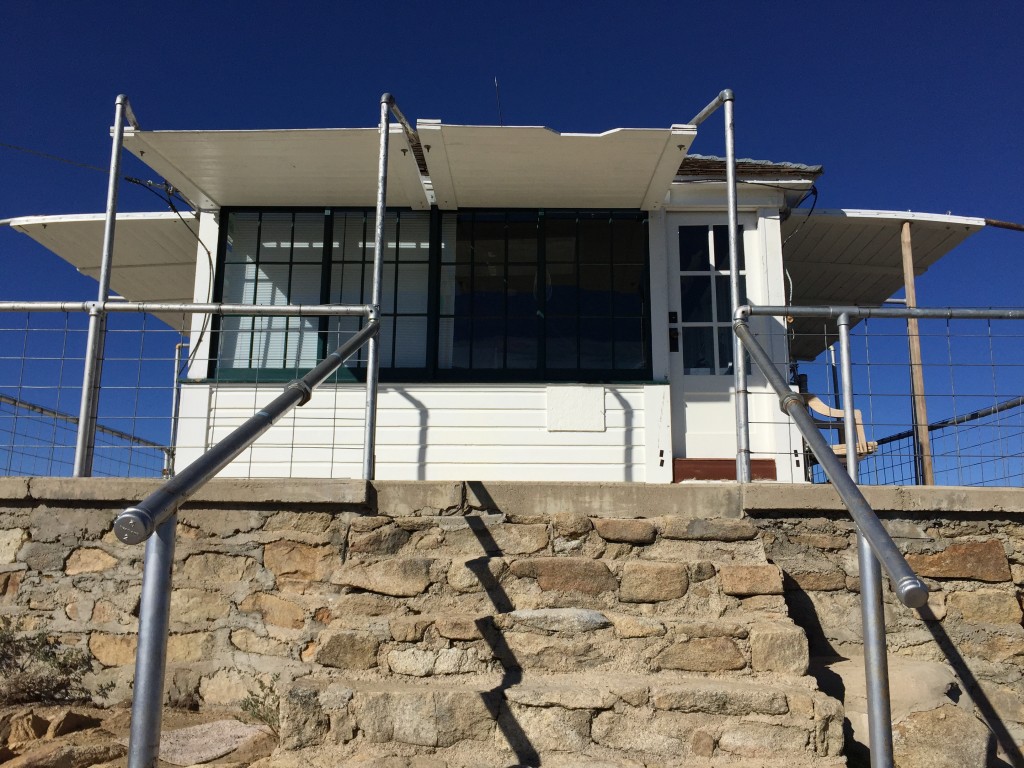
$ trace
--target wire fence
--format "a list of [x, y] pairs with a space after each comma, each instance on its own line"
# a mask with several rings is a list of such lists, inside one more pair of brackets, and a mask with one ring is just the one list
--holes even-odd
[[[317, 359], [356, 327], [357, 319], [257, 318], [206, 323], [202, 337], [212, 346], [205, 354], [220, 364], [183, 357], [176, 368], [176, 349], [187, 335], [148, 314], [110, 313], [108, 319], [93, 475], [117, 477], [158, 477], [169, 472], [173, 455], [189, 460], [261, 408], [286, 381], [305, 372]], [[1024, 323], [1010, 320], [920, 320], [923, 370], [935, 483], [945, 485], [1024, 486]], [[85, 312], [0, 312], [0, 475], [71, 475], [73, 467], [88, 322]], [[867, 448], [859, 463], [862, 484], [912, 485], [922, 482], [920, 452], [915, 442], [906, 321], [871, 317], [852, 328], [854, 405], [861, 412]], [[251, 476], [357, 476], [361, 453], [365, 389], [359, 380], [361, 357], [353, 360], [309, 405], [290, 415], [236, 461], [230, 473]], [[793, 368], [792, 384], [835, 408], [842, 408], [833, 343], [836, 328], [822, 321], [819, 335], [796, 340], [824, 350], [816, 359]], [[824, 474], [794, 438], [785, 450], [810, 482], [825, 482]], [[762, 412], [764, 427], [774, 429], [778, 404], [772, 395], [752, 394], [752, 427]], [[841, 420], [820, 419], [820, 425], [837, 449], [844, 444]], [[173, 448], [175, 391], [178, 387], [186, 404]], [[788, 334], [783, 323], [762, 324], [765, 334]], [[190, 364], [193, 378], [181, 386]]]
[[[935, 484], [969, 486], [1024, 486], [1024, 323], [1014, 320], [955, 319], [933, 320], [919, 320], [925, 402]], [[860, 483], [881, 485], [923, 485], [922, 450], [914, 436], [914, 413], [906, 320], [869, 317], [850, 331], [854, 386], [854, 406], [861, 413], [867, 446], [859, 462]], [[830, 346], [836, 330], [823, 322], [819, 344], [826, 349], [813, 362], [800, 364], [793, 380], [803, 391], [816, 394], [829, 406], [843, 408], [838, 382], [838, 350]], [[837, 447], [845, 442], [841, 423], [822, 419], [820, 424]], [[813, 483], [827, 482], [820, 467], [808, 459], [808, 477]]]
[[[0, 314], [0, 475], [70, 476], [73, 471], [88, 323], [88, 314], [70, 312], [4, 312]], [[106, 348], [95, 439], [93, 475], [112, 477], [159, 477], [169, 472], [171, 406], [176, 378], [175, 346], [181, 342], [182, 334], [149, 315], [112, 314], [107, 317]]]
[[[299, 316], [298, 306], [293, 317], [208, 316], [196, 341], [204, 354], [187, 353], [185, 329], [173, 329], [151, 314], [119, 312], [108, 313], [92, 475], [111, 477], [162, 477], [189, 463], [266, 405], [288, 381], [301, 377], [360, 327], [360, 317]], [[72, 476], [74, 467], [89, 317], [85, 312], [43, 311], [22, 312], [0, 311], [0, 476]], [[258, 443], [249, 448], [223, 473], [227, 476], [303, 477], [357, 477], [362, 471], [365, 418], [365, 348], [356, 353], [331, 380], [334, 386], [316, 391], [309, 405], [285, 416]]]

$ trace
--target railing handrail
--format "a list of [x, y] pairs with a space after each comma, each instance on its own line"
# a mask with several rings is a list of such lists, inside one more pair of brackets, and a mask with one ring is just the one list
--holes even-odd
[[379, 321], [369, 320], [366, 326], [348, 339], [302, 377], [287, 384], [281, 394], [139, 503], [124, 510], [115, 520], [114, 531], [119, 540], [127, 544], [138, 544], [145, 540], [188, 499], [293, 408], [304, 405], [309, 401], [315, 388], [332, 375], [353, 354], [379, 332]]
[[108, 301], [104, 302], [90, 301], [14, 301], [0, 302], [0, 312], [63, 312], [92, 313], [98, 311], [109, 313], [166, 313], [171, 312], [262, 317], [268, 316], [369, 316], [372, 306], [359, 304], [277, 305], [234, 304], [230, 303], [158, 302]]
[[903, 604], [913, 608], [921, 607], [927, 602], [928, 588], [911, 568], [845, 467], [825, 440], [806, 408], [803, 397], [791, 389], [777, 369], [767, 352], [755, 339], [749, 327], [747, 318], [752, 312], [752, 307], [744, 305], [735, 313], [733, 324], [734, 332], [778, 396], [781, 409], [792, 419], [803, 438], [844, 502], [860, 531], [866, 538], [878, 560], [888, 573], [897, 596]]
[[982, 308], [938, 307], [934, 308], [878, 307], [827, 305], [803, 306], [752, 305], [747, 304], [737, 309], [737, 316], [741, 313], [745, 316], [819, 317], [826, 319], [838, 319], [842, 314], [861, 319], [877, 318], [900, 319], [970, 319], [1013, 320], [1024, 319], [1024, 309], [1008, 308]]

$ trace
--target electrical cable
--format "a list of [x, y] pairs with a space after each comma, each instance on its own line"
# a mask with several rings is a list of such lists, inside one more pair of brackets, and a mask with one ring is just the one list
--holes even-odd
[[109, 169], [93, 165], [72, 160], [48, 153], [4, 142], [0, 142], [0, 146], [27, 154], [44, 158], [82, 168], [94, 170], [104, 173], [109, 173]]
[[[174, 203], [173, 198], [176, 197], [191, 207], [190, 202], [171, 185], [165, 181], [158, 183], [126, 176], [125, 180], [140, 186], [155, 195], [169, 207], [186, 227], [207, 254], [211, 279], [215, 270], [214, 260], [211, 251], [187, 221]], [[190, 353], [176, 374], [180, 376], [191, 367], [209, 329], [210, 315], [206, 313], [195, 345], [190, 345]], [[213, 284], [212, 278], [208, 284], [207, 302], [212, 302]], [[164, 191], [162, 195], [157, 189]]]
[[806, 223], [815, 210], [818, 200], [818, 192], [816, 185], [812, 185], [808, 191], [797, 204], [798, 206], [805, 201], [808, 195], [813, 195], [814, 199], [812, 205], [803, 221], [797, 226], [795, 230], [788, 235], [782, 244], [783, 250], [790, 239], [795, 236]]

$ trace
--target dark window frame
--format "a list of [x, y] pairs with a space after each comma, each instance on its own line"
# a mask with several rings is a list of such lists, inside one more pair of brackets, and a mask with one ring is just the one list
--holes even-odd
[[[408, 208], [388, 208], [388, 213], [427, 213], [429, 238], [426, 299], [427, 313], [425, 366], [415, 368], [380, 367], [381, 382], [492, 383], [539, 383], [554, 382], [609, 383], [650, 382], [652, 374], [649, 213], [643, 211], [614, 209], [523, 209], [465, 208], [454, 211], [441, 211], [436, 206], [427, 211], [414, 211]], [[546, 220], [576, 216], [576, 282], [580, 281], [580, 218], [633, 220], [641, 224], [643, 235], [643, 258], [640, 270], [640, 316], [627, 316], [640, 324], [640, 354], [643, 365], [633, 368], [554, 368], [546, 365], [547, 317], [546, 290], [539, 293], [542, 317], [535, 333], [538, 365], [532, 368], [443, 368], [438, 365], [441, 306], [442, 239], [445, 216], [499, 215], [532, 218], [537, 222], [538, 250], [536, 268], [547, 282], [545, 242]], [[237, 213], [321, 213], [324, 218], [324, 245], [321, 258], [320, 301], [325, 304], [331, 301], [335, 213], [376, 213], [372, 207], [328, 206], [239, 206], [222, 208], [219, 212], [219, 231], [214, 284], [214, 301], [223, 301], [228, 223], [231, 215]], [[221, 341], [221, 318], [215, 315], [210, 325], [210, 347], [209, 380], [228, 383], [280, 382], [302, 374], [306, 369], [253, 367], [231, 369], [219, 365]], [[624, 264], [615, 262], [614, 253], [609, 253], [611, 308], [607, 317], [612, 332], [611, 345], [613, 366], [616, 340], [615, 268]], [[343, 367], [332, 381], [365, 381], [365, 368]], [[327, 353], [329, 318], [320, 318], [317, 347], [320, 360]], [[578, 306], [575, 313], [577, 356], [582, 345], [581, 326], [584, 319]], [[612, 233], [609, 229], [608, 250], [613, 251]], [[503, 333], [507, 343], [509, 327], [505, 325]], [[506, 236], [505, 267], [509, 262]]]

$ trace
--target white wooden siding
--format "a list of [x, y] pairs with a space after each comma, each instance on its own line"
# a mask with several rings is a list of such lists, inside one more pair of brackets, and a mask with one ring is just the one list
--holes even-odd
[[[635, 481], [664, 482], [668, 476], [657, 452], [668, 447], [670, 426], [662, 416], [667, 410], [667, 385], [594, 385], [604, 391], [605, 431], [548, 431], [547, 385], [452, 385], [420, 384], [381, 386], [378, 400], [376, 476], [381, 479], [465, 479]], [[361, 475], [365, 393], [363, 385], [348, 384], [320, 388], [308, 404], [286, 416], [221, 474], [230, 477], [357, 477]], [[177, 467], [184, 467], [204, 446], [213, 444], [279, 394], [282, 385], [192, 385], [183, 387]], [[656, 409], [651, 430], [647, 429], [647, 408]]]

